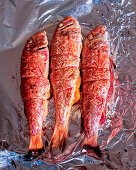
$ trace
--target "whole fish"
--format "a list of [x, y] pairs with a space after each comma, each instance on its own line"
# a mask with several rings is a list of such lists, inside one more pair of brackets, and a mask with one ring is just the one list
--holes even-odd
[[98, 129], [100, 124], [104, 123], [106, 118], [107, 104], [113, 92], [113, 88], [114, 74], [113, 74], [111, 65], [113, 63], [110, 57], [110, 49], [108, 41], [108, 38], [105, 26], [98, 26], [93, 30], [89, 32], [85, 41], [82, 56], [82, 70], [83, 80], [82, 78], [83, 84], [83, 103], [82, 101], [83, 111], [84, 127], [85, 137], [83, 143], [83, 147], [87, 148], [88, 149], [93, 149], [100, 156], [101, 152], [98, 145]]
[[80, 56], [82, 45], [82, 40], [81, 29], [76, 19], [71, 16], [68, 16], [63, 20], [59, 23], [53, 36], [51, 44], [51, 73], [50, 78], [52, 86], [55, 103], [56, 116], [56, 120], [54, 132], [50, 143], [50, 149], [57, 147], [59, 144], [59, 148], [63, 150], [65, 146], [68, 130], [70, 115], [70, 111], [73, 104], [79, 100], [80, 96], [79, 88], [80, 86], [81, 81], [79, 68], [80, 60]]
[[24, 110], [28, 119], [29, 123], [30, 134], [30, 138], [29, 151], [37, 151], [43, 148], [42, 135], [42, 125], [43, 121], [47, 114], [48, 110], [47, 104], [48, 106], [47, 98], [49, 97], [49, 93], [50, 87], [48, 78], [49, 66], [49, 56], [48, 43], [46, 33], [47, 32], [41, 31], [29, 38], [24, 47], [21, 59], [21, 94], [24, 104]]

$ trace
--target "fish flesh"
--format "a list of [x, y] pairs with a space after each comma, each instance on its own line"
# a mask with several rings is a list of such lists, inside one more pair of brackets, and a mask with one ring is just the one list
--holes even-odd
[[106, 118], [107, 104], [113, 93], [113, 89], [114, 75], [112, 67], [113, 63], [113, 62], [110, 57], [110, 47], [108, 41], [108, 34], [105, 26], [99, 26], [89, 32], [85, 40], [85, 41], [82, 54], [82, 85], [83, 95], [82, 106], [83, 108], [82, 115], [84, 122], [84, 129], [85, 137], [83, 143], [83, 147], [89, 149], [94, 150], [99, 156], [101, 153], [98, 144], [98, 131], [99, 125], [103, 124], [105, 122]]
[[56, 147], [59, 146], [59, 148], [63, 151], [65, 147], [68, 130], [69, 123], [70, 117], [70, 111], [73, 104], [77, 102], [80, 98], [80, 90], [79, 90], [81, 82], [80, 71], [79, 72], [80, 62], [80, 57], [82, 46], [82, 40], [81, 29], [79, 24], [77, 20], [71, 16], [68, 16], [63, 20], [59, 23], [53, 36], [51, 43], [51, 73], [50, 78], [53, 91], [54, 100], [55, 102], [56, 120], [54, 132], [52, 138], [51, 137], [50, 148], [51, 150]]
[[45, 31], [40, 31], [28, 39], [23, 50], [21, 60], [21, 94], [24, 104], [24, 110], [28, 119], [29, 123], [30, 136], [29, 151], [37, 151], [43, 148], [42, 135], [42, 124], [48, 112], [48, 104], [47, 99], [49, 98], [50, 90], [50, 86], [48, 78], [49, 68], [49, 54], [48, 43], [46, 33]]

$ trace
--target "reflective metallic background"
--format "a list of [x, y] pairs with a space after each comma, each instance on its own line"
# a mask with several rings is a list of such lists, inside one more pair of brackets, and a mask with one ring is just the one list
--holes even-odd
[[[130, 169], [136, 169], [136, 101], [136, 28], [136, 0], [21, 0], [0, 0], [0, 150], [0, 168], [25, 170], [33, 168], [34, 169], [80, 169], [102, 170], [115, 169], [121, 169], [125, 170]], [[20, 62], [22, 50], [27, 39], [36, 32], [42, 29], [46, 30], [49, 42], [49, 44], [56, 26], [60, 20], [61, 20], [68, 15], [78, 18], [77, 19], [81, 25], [84, 38], [90, 30], [98, 25], [106, 25], [110, 36], [111, 52], [111, 56], [116, 65], [115, 94], [110, 103], [108, 110], [107, 122], [99, 129], [99, 141], [100, 147], [103, 153], [103, 157], [99, 160], [94, 154], [87, 155], [85, 150], [80, 150], [83, 136], [80, 133], [80, 116], [79, 103], [72, 108], [71, 117], [69, 132], [69, 136], [65, 152], [63, 154], [57, 150], [56, 150], [52, 156], [48, 153], [49, 149], [46, 142], [46, 153], [32, 161], [28, 162], [23, 160], [23, 155], [27, 152], [29, 140], [29, 132], [27, 119], [24, 113], [22, 100], [20, 94]], [[49, 102], [49, 111], [47, 119], [43, 126], [44, 134], [43, 141], [49, 141], [53, 130], [55, 118], [55, 111], [53, 97]]]

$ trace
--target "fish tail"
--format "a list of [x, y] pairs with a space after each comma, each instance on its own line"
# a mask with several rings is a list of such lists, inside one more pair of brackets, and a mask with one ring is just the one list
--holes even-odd
[[30, 140], [29, 149], [28, 153], [24, 155], [24, 160], [27, 161], [32, 161], [30, 160], [37, 158], [39, 154], [40, 155], [45, 151], [42, 141], [42, 133], [38, 133], [35, 135], [30, 135]]
[[89, 137], [85, 136], [82, 146], [82, 148], [87, 150], [87, 152], [92, 151], [98, 156], [101, 157], [102, 154], [97, 141], [98, 140], [98, 136], [93, 137]]
[[58, 145], [59, 147], [59, 149], [63, 151], [62, 152], [64, 151], [66, 144], [67, 135], [68, 129], [68, 125], [65, 127], [61, 124], [57, 125], [56, 124], [55, 129], [50, 143], [50, 151], [52, 151], [52, 149], [57, 147]]
[[35, 151], [39, 149], [43, 148], [42, 137], [42, 130], [43, 116], [44, 114], [47, 110], [44, 104], [45, 104], [45, 101], [37, 99], [33, 99], [29, 100], [26, 100], [24, 103], [24, 109], [28, 119], [29, 125], [30, 137], [29, 150]]
[[36, 133], [38, 134], [32, 135], [30, 137], [30, 141], [29, 150], [34, 150], [35, 151], [43, 148], [42, 136], [42, 132], [40, 133]]

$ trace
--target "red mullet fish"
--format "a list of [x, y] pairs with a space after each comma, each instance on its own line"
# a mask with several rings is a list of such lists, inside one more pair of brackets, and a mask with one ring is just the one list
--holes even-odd
[[107, 104], [112, 95], [113, 91], [113, 87], [114, 75], [111, 70], [111, 64], [110, 53], [110, 49], [107, 37], [106, 27], [104, 26], [98, 26], [93, 30], [89, 32], [85, 41], [83, 49], [82, 58], [82, 71], [83, 79], [82, 77], [83, 93], [83, 103], [82, 101], [83, 111], [84, 127], [85, 137], [83, 143], [83, 147], [87, 148], [88, 149], [93, 149], [100, 156], [101, 152], [98, 145], [98, 129], [100, 124], [104, 123], [106, 118]]
[[65, 145], [67, 136], [70, 117], [70, 111], [73, 104], [79, 100], [80, 96], [79, 88], [80, 86], [81, 81], [79, 68], [80, 60], [80, 55], [82, 47], [82, 40], [81, 29], [79, 24], [76, 19], [70, 16], [68, 16], [63, 20], [59, 23], [53, 36], [51, 44], [51, 73], [50, 77], [53, 90], [54, 100], [55, 100], [56, 120], [55, 127], [53, 135], [50, 144], [50, 149], [54, 148], [58, 146], [59, 146], [60, 149], [64, 150]]
[[21, 94], [24, 104], [24, 109], [29, 122], [30, 136], [29, 152], [30, 151], [36, 151], [43, 148], [42, 135], [42, 123], [48, 112], [47, 101], [48, 96], [49, 98], [49, 93], [50, 87], [48, 78], [49, 66], [49, 56], [48, 43], [46, 33], [41, 31], [37, 33], [28, 39], [23, 50], [21, 61]]

